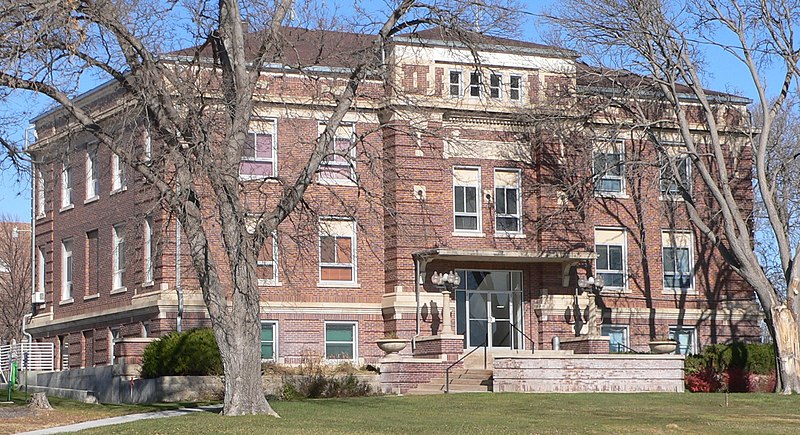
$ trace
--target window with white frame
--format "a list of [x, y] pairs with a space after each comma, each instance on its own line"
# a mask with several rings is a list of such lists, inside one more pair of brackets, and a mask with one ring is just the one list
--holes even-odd
[[662, 197], [673, 196], [681, 196], [681, 188], [691, 191], [691, 159], [686, 154], [673, 157], [661, 159], [661, 165], [660, 188]]
[[151, 284], [154, 280], [154, 250], [155, 246], [154, 241], [154, 237], [153, 216], [147, 216], [144, 221], [143, 230], [143, 254], [144, 278], [143, 282], [146, 284]]
[[605, 336], [609, 337], [609, 349], [610, 353], [622, 353], [626, 352], [630, 349], [628, 339], [628, 326], [612, 325], [601, 325], [601, 336]]
[[70, 162], [64, 162], [62, 167], [61, 178], [61, 209], [65, 208], [73, 204], [72, 196], [73, 184], [73, 170], [69, 163]]
[[626, 245], [626, 233], [624, 229], [603, 229], [595, 228], [595, 248], [597, 256], [595, 263], [595, 274], [603, 279], [604, 285], [603, 289], [614, 290], [621, 290], [625, 288], [626, 278], [626, 256], [627, 252]]
[[357, 324], [354, 322], [325, 322], [325, 358], [332, 360], [357, 360]]
[[[336, 183], [342, 182], [349, 183], [354, 179], [355, 158], [356, 154], [355, 145], [355, 130], [353, 124], [346, 123], [342, 123], [336, 130], [333, 141], [332, 150], [321, 162], [319, 168], [319, 181], [323, 182]], [[319, 124], [319, 134], [321, 135], [325, 128], [325, 124]]]
[[696, 329], [693, 327], [679, 326], [671, 326], [669, 329], [669, 339], [679, 342], [676, 351], [677, 354], [688, 355], [697, 353], [697, 340]]
[[502, 98], [502, 75], [494, 73], [490, 75], [490, 81], [489, 85], [490, 97], [494, 99], [498, 99]]
[[109, 337], [108, 337], [110, 345], [109, 348], [109, 357], [110, 365], [114, 365], [115, 353], [115, 347], [118, 342], [123, 338], [121, 332], [120, 328], [109, 328]]
[[319, 221], [320, 241], [319, 261], [320, 269], [320, 281], [328, 283], [354, 283], [356, 279], [356, 250], [355, 221], [348, 219], [324, 218]]
[[45, 190], [46, 184], [44, 176], [44, 172], [38, 168], [36, 170], [36, 211], [37, 217], [43, 217], [46, 213], [46, 203]]
[[520, 181], [520, 171], [515, 169], [496, 169], [494, 175], [495, 190], [496, 232], [515, 233], [521, 232]]
[[64, 240], [62, 243], [62, 282], [61, 301], [67, 301], [73, 299], [73, 245], [72, 240]]
[[593, 164], [594, 188], [596, 192], [601, 193], [619, 194], [624, 193], [624, 147], [622, 141], [605, 141], [598, 144], [595, 148], [593, 155]]
[[98, 151], [96, 146], [87, 146], [86, 153], [86, 162], [85, 166], [86, 172], [86, 200], [94, 199], [99, 195], [99, 170], [97, 156]]
[[471, 97], [480, 97], [482, 94], [482, 74], [478, 71], [470, 73], [470, 79], [469, 92]]
[[37, 247], [37, 261], [36, 265], [37, 287], [37, 292], [45, 292], [45, 256], [43, 247]]
[[250, 122], [249, 130], [243, 147], [239, 173], [242, 178], [247, 179], [251, 179], [275, 177], [277, 172], [277, 153], [276, 124], [275, 120], [267, 119], [255, 119]]
[[143, 161], [147, 161], [151, 160], [152, 156], [152, 136], [149, 128], [145, 128], [142, 133], [143, 143]]
[[690, 291], [693, 287], [693, 245], [692, 234], [688, 232], [674, 231], [662, 231], [663, 271], [663, 281], [665, 290], [671, 290]]
[[278, 246], [277, 233], [273, 232], [265, 241], [260, 250], [257, 259], [257, 269], [258, 285], [264, 286], [271, 285], [276, 285], [278, 282]]
[[449, 93], [450, 97], [460, 97], [462, 94], [462, 75], [461, 71], [455, 70], [449, 70]]
[[522, 77], [518, 75], [511, 75], [509, 78], [509, 96], [510, 100], [515, 101], [521, 100], [522, 86]]
[[480, 231], [480, 200], [478, 193], [480, 190], [480, 168], [458, 167], [453, 168], [454, 225], [455, 231]]
[[261, 355], [262, 360], [277, 360], [277, 322], [269, 321], [265, 321], [261, 323], [260, 337]]
[[117, 225], [113, 227], [113, 290], [123, 289], [125, 287], [126, 257], [125, 226], [123, 225]]
[[112, 188], [112, 192], [118, 191], [124, 189], [126, 186], [126, 175], [124, 165], [119, 155], [113, 152], [111, 162]]

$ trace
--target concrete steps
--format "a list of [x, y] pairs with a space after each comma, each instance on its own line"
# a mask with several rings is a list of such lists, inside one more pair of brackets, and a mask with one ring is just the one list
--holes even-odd
[[[478, 392], [492, 392], [492, 370], [474, 369], [455, 369], [450, 372], [449, 389], [449, 393]], [[445, 376], [435, 378], [431, 379], [428, 383], [420, 385], [416, 388], [407, 392], [408, 395], [429, 394], [439, 394], [443, 393], [447, 390]]]

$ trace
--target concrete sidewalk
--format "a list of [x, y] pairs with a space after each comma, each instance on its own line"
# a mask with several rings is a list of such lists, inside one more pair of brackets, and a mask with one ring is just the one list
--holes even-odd
[[221, 406], [215, 405], [211, 406], [204, 406], [196, 408], [182, 408], [178, 409], [126, 415], [89, 421], [26, 432], [22, 432], [15, 435], [38, 435], [62, 433], [74, 432], [94, 428], [132, 422], [141, 420], [172, 417], [190, 414], [196, 412], [213, 412], [221, 410]]

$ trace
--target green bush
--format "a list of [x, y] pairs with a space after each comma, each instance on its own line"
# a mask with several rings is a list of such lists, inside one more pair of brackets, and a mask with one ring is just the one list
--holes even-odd
[[151, 378], [163, 376], [194, 376], [221, 375], [223, 371], [221, 357], [212, 331], [208, 328], [199, 328], [180, 333], [172, 333], [149, 344], [143, 352], [142, 373], [142, 378]]
[[[720, 371], [724, 371], [733, 368], [764, 375], [773, 373], [776, 367], [774, 353], [774, 349], [772, 344], [760, 344], [744, 343], [736, 342], [738, 343], [710, 345], [705, 348], [700, 356], [703, 359], [704, 365], [708, 367], [712, 367]], [[687, 370], [688, 368], [688, 357], [687, 359]]]
[[367, 383], [358, 379], [354, 374], [340, 375], [315, 374], [308, 376], [299, 375], [295, 376], [288, 376], [284, 378], [280, 398], [286, 400], [295, 400], [309, 398], [327, 398], [360, 397], [369, 396], [373, 394], [371, 386]]

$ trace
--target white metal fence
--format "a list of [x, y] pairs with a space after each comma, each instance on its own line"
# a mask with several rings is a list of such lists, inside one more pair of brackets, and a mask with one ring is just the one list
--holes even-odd
[[25, 342], [12, 345], [6, 345], [0, 346], [0, 369], [7, 378], [9, 376], [12, 361], [16, 361], [20, 369], [39, 371], [54, 371], [54, 347], [53, 343], [29, 343]]

